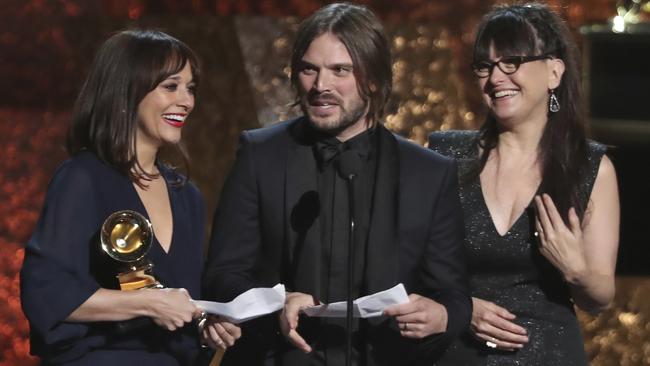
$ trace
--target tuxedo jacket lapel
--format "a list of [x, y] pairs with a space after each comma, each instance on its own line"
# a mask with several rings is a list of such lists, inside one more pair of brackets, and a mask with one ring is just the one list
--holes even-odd
[[382, 125], [377, 126], [378, 152], [375, 184], [372, 202], [372, 207], [367, 247], [365, 280], [368, 294], [384, 290], [396, 285], [399, 277], [398, 224], [398, 203], [399, 188], [398, 184], [399, 168], [398, 150], [396, 138]]
[[303, 292], [312, 294], [318, 298], [321, 296], [319, 287], [321, 262], [320, 258], [321, 238], [319, 221], [320, 207], [320, 200], [318, 192], [318, 185], [317, 164], [313, 154], [312, 144], [305, 130], [306, 120], [302, 120], [293, 125], [290, 131], [293, 142], [289, 149], [287, 160], [286, 178], [285, 225], [288, 240], [286, 252], [289, 272], [285, 278], [290, 290]]

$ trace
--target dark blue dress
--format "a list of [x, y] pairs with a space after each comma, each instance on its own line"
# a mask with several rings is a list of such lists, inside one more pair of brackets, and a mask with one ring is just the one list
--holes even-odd
[[[522, 349], [510, 352], [491, 349], [473, 338], [468, 332], [452, 345], [437, 366], [499, 366], [514, 365], [583, 366], [588, 364], [578, 321], [575, 314], [568, 286], [557, 269], [539, 252], [537, 240], [534, 236], [534, 219], [535, 211], [533, 202], [516, 221], [506, 234], [501, 235], [497, 232], [483, 196], [479, 177], [468, 181], [461, 179], [459, 191], [465, 222], [465, 245], [470, 275], [470, 287], [472, 296], [493, 302], [505, 308], [518, 317], [513, 321], [528, 330], [529, 341]], [[447, 156], [455, 158], [459, 165], [459, 177], [476, 168], [478, 163], [477, 133], [473, 131], [447, 131], [433, 133], [429, 139], [429, 147]], [[606, 147], [593, 141], [589, 145], [589, 168], [582, 178], [580, 186], [580, 198], [587, 203]]]
[[[147, 213], [129, 178], [102, 163], [91, 152], [84, 152], [64, 162], [50, 182], [43, 209], [35, 231], [26, 247], [24, 263], [21, 272], [21, 297], [23, 309], [30, 325], [31, 353], [43, 358], [43, 364], [92, 365], [192, 365], [200, 348], [194, 323], [172, 333], [150, 322], [125, 332], [116, 332], [115, 322], [65, 322], [67, 317], [101, 287], [106, 287], [99, 274], [107, 270], [96, 264], [94, 253], [98, 240], [97, 234], [104, 220], [113, 212], [127, 209], [136, 211], [147, 217]], [[189, 182], [182, 186], [171, 184], [181, 177], [164, 166], [159, 166], [161, 173], [166, 178], [173, 217], [173, 233], [169, 253], [165, 252], [156, 239], [146, 257], [154, 264], [154, 276], [168, 288], [186, 288], [193, 298], [200, 299], [200, 280], [203, 262], [204, 216], [203, 202], [199, 191]]]

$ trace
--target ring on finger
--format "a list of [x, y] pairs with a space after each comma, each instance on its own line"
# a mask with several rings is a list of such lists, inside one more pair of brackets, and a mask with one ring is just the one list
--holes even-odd
[[[497, 344], [491, 341], [486, 341], [485, 345], [490, 348], [494, 348], [493, 349], [497, 348]], [[494, 340], [497, 340], [493, 338], [491, 338]]]
[[202, 312], [198, 319], [197, 324], [197, 329], [199, 334], [203, 333], [204, 329], [205, 329], [208, 318], [205, 312]]

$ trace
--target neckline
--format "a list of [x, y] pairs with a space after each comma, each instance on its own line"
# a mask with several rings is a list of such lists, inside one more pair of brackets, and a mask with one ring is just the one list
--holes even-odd
[[[541, 187], [541, 183], [537, 186], [535, 191], [532, 196], [528, 201], [528, 204], [521, 211], [503, 234], [501, 234], [496, 226], [492, 213], [485, 198], [485, 195], [483, 191], [483, 186], [481, 181], [480, 172], [476, 178], [476, 188], [478, 191], [482, 205], [488, 216], [492, 230], [501, 238], [505, 238], [511, 235], [512, 230], [522, 219], [533, 203], [535, 198], [539, 193]], [[476, 144], [474, 149], [471, 149], [472, 153], [472, 159], [476, 162], [478, 162], [478, 144]]]
[[532, 204], [536, 195], [538, 195], [539, 191], [539, 185], [531, 198], [528, 203], [518, 215], [516, 219], [511, 223], [505, 232], [501, 234], [496, 226], [492, 213], [487, 203], [482, 187], [481, 181], [480, 180], [480, 175], [477, 179], [477, 188], [481, 198], [482, 205], [487, 213], [490, 223], [492, 230], [501, 238], [505, 238], [511, 235], [512, 229], [521, 221], [524, 216], [526, 212]]
[[[169, 201], [172, 218], [172, 232], [167, 250], [162, 246], [153, 230], [152, 234], [155, 245], [164, 255], [169, 255], [174, 247], [175, 236], [177, 227], [174, 201], [172, 195], [172, 191], [166, 176], [166, 172], [162, 166], [158, 166], [160, 174], [160, 176], [164, 181]], [[131, 191], [135, 197], [140, 210], [153, 226], [150, 216], [145, 206], [132, 181], [127, 178]]]

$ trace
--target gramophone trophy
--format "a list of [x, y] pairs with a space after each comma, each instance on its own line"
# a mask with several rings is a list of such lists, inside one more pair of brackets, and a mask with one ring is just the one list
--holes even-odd
[[148, 288], [159, 288], [163, 287], [152, 274], [153, 264], [144, 258], [153, 243], [153, 231], [151, 223], [140, 213], [129, 210], [121, 210], [110, 215], [103, 223], [100, 234], [101, 246], [102, 251], [118, 263], [117, 276], [121, 290], [126, 291]]

